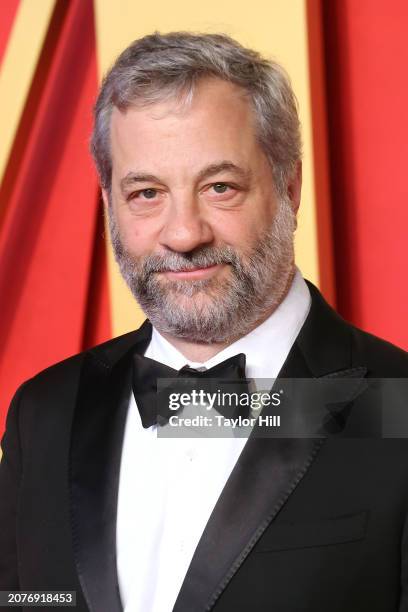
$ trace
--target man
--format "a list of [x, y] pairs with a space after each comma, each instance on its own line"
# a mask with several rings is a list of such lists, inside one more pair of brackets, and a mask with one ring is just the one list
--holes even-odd
[[[301, 187], [299, 123], [293, 94], [282, 69], [223, 35], [172, 34], [147, 36], [125, 49], [105, 79], [96, 105], [93, 147], [115, 254], [123, 276], [148, 318], [141, 328], [47, 369], [18, 389], [9, 412], [0, 473], [1, 589], [76, 591], [77, 610], [142, 612], [257, 611], [371, 611], [408, 610], [408, 560], [406, 523], [408, 503], [408, 448], [405, 441], [367, 437], [351, 395], [333, 418], [339, 429], [326, 428], [327, 436], [258, 437], [209, 439], [160, 437], [155, 408], [155, 383], [161, 377], [207, 376], [242, 379], [308, 379], [361, 381], [379, 377], [404, 378], [408, 373], [408, 358], [404, 352], [345, 323], [325, 302], [316, 288], [303, 280], [294, 263], [293, 240]], [[300, 403], [305, 415], [314, 407]]]

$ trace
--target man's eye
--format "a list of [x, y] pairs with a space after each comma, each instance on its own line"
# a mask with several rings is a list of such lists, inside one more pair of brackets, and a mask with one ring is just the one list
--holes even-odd
[[229, 185], [228, 185], [224, 183], [216, 183], [212, 186], [214, 190], [214, 191], [219, 194], [223, 194], [229, 189]]
[[138, 192], [137, 195], [138, 196], [142, 195], [145, 199], [153, 199], [155, 198], [157, 194], [157, 190], [150, 188], [146, 189], [145, 189]]

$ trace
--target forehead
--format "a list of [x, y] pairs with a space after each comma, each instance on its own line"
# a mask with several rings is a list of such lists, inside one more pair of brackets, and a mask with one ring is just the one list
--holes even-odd
[[193, 115], [199, 117], [214, 114], [223, 114], [227, 108], [235, 114], [248, 116], [252, 115], [251, 105], [248, 93], [241, 87], [235, 84], [216, 77], [206, 77], [198, 80], [191, 89], [186, 92], [175, 92], [173, 96], [168, 90], [163, 91], [163, 99], [150, 104], [145, 104], [142, 97], [139, 104], [131, 105], [124, 111], [120, 111], [117, 107], [113, 108], [111, 121], [114, 125], [130, 112], [137, 113], [139, 117], [147, 119], [159, 119], [171, 115], [175, 117], [186, 119]]
[[130, 107], [123, 112], [114, 107], [111, 119], [111, 143], [113, 163], [123, 165], [130, 156], [136, 161], [142, 160], [149, 162], [174, 164], [180, 160], [189, 158], [191, 165], [199, 158], [208, 157], [205, 161], [209, 163], [214, 159], [229, 159], [233, 156], [240, 157], [241, 161], [254, 154], [254, 149], [259, 148], [256, 138], [254, 113], [248, 95], [241, 87], [216, 78], [207, 78], [198, 83], [190, 100], [172, 98], [144, 107]]

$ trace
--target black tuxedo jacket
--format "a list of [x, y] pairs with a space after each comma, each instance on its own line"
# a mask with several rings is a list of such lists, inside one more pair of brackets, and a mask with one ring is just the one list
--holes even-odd
[[[262, 612], [387, 612], [408, 610], [408, 445], [407, 440], [334, 436], [327, 439], [249, 439], [213, 511], [196, 550], [174, 608], [174, 612]], [[121, 608], [115, 554], [116, 513], [121, 446], [131, 384], [132, 352], [145, 350], [151, 336], [151, 325], [146, 321], [139, 330], [115, 339], [51, 367], [24, 384], [16, 394], [9, 411], [0, 470], [0, 590], [76, 590], [78, 611], [120, 612]], [[347, 324], [325, 302], [316, 288], [310, 285], [312, 308], [279, 376], [284, 377], [408, 377], [408, 354]], [[145, 464], [134, 469], [149, 469]]]

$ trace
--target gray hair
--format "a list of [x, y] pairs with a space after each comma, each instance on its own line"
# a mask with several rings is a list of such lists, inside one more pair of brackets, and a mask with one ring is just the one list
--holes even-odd
[[292, 175], [301, 156], [301, 141], [296, 99], [285, 71], [279, 64], [265, 59], [256, 51], [246, 48], [224, 34], [195, 34], [187, 32], [174, 32], [163, 35], [157, 32], [135, 41], [123, 51], [105, 77], [94, 110], [94, 128], [91, 141], [91, 149], [103, 188], [110, 191], [112, 167], [110, 147], [110, 120], [113, 107], [123, 111], [133, 106], [147, 106], [171, 97], [185, 96], [185, 100], [191, 100], [198, 80], [207, 77], [216, 77], [240, 86], [249, 96], [255, 115], [258, 139], [270, 162], [277, 190], [280, 195], [284, 195], [288, 181]]

